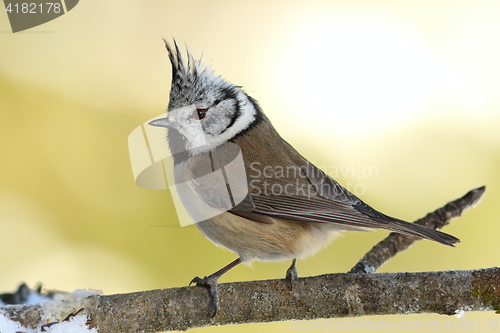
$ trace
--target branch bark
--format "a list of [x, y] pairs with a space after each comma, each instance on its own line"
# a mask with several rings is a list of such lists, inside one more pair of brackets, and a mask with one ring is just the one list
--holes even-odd
[[[274, 280], [226, 283], [220, 285], [221, 308], [214, 319], [210, 317], [210, 296], [206, 289], [198, 287], [187, 287], [103, 296], [93, 296], [70, 304], [67, 313], [76, 312], [82, 307], [90, 319], [89, 326], [98, 328], [99, 332], [119, 333], [156, 332], [232, 324], [272, 322], [291, 320], [307, 320], [321, 318], [336, 318], [372, 315], [426, 313], [455, 314], [457, 310], [472, 311], [487, 311], [494, 310], [500, 313], [500, 267], [476, 270], [409, 273], [354, 274], [347, 273], [324, 275], [297, 279], [294, 283], [294, 289], [290, 292], [284, 279]], [[4, 308], [10, 318], [16, 318], [26, 326], [36, 327], [43, 316], [42, 306], [23, 307], [11, 306]]]
[[[424, 313], [454, 314], [458, 311], [495, 311], [500, 314], [500, 267], [476, 270], [408, 273], [358, 274], [349, 273], [324, 275], [297, 279], [291, 292], [284, 279], [219, 284], [221, 307], [215, 318], [210, 318], [211, 299], [207, 289], [194, 286], [116, 295], [94, 296], [61, 304], [44, 304], [32, 306], [8, 306], [0, 309], [0, 313], [20, 322], [27, 327], [35, 327], [55, 308], [65, 308], [58, 314], [61, 319], [83, 308], [89, 319], [89, 326], [98, 328], [100, 333], [155, 332], [177, 330], [219, 325], [348, 317], [372, 315]], [[416, 238], [393, 234], [375, 246], [350, 272], [373, 272], [388, 259], [411, 245]], [[446, 205], [416, 222], [435, 228], [440, 228], [478, 202], [485, 190], [481, 187]]]

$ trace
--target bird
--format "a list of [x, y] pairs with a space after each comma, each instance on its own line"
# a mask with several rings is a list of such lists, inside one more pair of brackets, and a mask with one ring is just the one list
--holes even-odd
[[297, 278], [296, 260], [313, 254], [327, 245], [343, 231], [365, 231], [380, 229], [427, 239], [451, 246], [459, 242], [458, 238], [436, 230], [395, 218], [375, 210], [305, 158], [280, 136], [255, 99], [247, 94], [242, 87], [231, 83], [204, 64], [203, 57], [196, 59], [186, 45], [185, 57], [174, 38], [173, 45], [164, 40], [172, 69], [171, 87], [166, 116], [152, 121], [148, 125], [167, 128], [166, 141], [173, 155], [175, 185], [182, 203], [196, 226], [204, 236], [216, 245], [234, 252], [238, 258], [214, 273], [202, 278], [196, 277], [189, 283], [208, 288], [213, 304], [212, 316], [215, 316], [220, 307], [218, 280], [225, 273], [241, 263], [250, 263], [254, 261], [274, 261], [291, 260], [291, 264], [284, 276], [290, 289]]

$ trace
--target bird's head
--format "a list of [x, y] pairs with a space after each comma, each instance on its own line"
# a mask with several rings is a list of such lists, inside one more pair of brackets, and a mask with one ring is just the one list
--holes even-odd
[[171, 146], [181, 145], [174, 150], [185, 150], [190, 156], [209, 151], [230, 140], [245, 131], [258, 119], [260, 110], [256, 101], [249, 96], [239, 87], [216, 75], [211, 68], [204, 65], [201, 59], [197, 61], [188, 50], [186, 62], [175, 40], [173, 47], [165, 41], [166, 48], [168, 52], [172, 68], [172, 81], [169, 104], [166, 118], [159, 119], [152, 121], [150, 125], [169, 128], [169, 141]]

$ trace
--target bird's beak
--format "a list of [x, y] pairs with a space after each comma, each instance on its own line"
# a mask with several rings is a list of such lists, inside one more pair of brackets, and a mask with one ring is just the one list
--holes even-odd
[[153, 120], [154, 121], [149, 122], [149, 125], [157, 127], [169, 128], [173, 128], [179, 125], [176, 119], [186, 117], [193, 114], [196, 110], [196, 105], [192, 104], [187, 106], [168, 111], [165, 118], [161, 118]]
[[167, 128], [171, 126], [171, 122], [166, 118], [159, 118], [161, 119], [156, 119], [148, 123], [149, 125], [157, 127], [162, 127]]

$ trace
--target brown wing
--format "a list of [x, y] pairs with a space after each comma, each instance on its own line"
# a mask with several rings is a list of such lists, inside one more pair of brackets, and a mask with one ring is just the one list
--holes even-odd
[[[448, 245], [460, 242], [457, 238], [442, 232], [422, 226], [406, 222], [386, 215], [372, 208], [312, 164], [301, 167], [304, 178], [297, 177], [295, 183], [277, 178], [266, 178], [267, 185], [262, 184], [258, 190], [253, 189], [242, 205], [231, 210], [234, 214], [246, 217], [254, 221], [270, 223], [270, 221], [259, 216], [275, 217], [292, 221], [316, 223], [333, 223], [338, 230], [352, 230], [383, 229], [430, 239]], [[275, 194], [270, 191], [266, 193], [264, 189], [269, 189], [274, 187], [287, 189], [286, 193]]]

